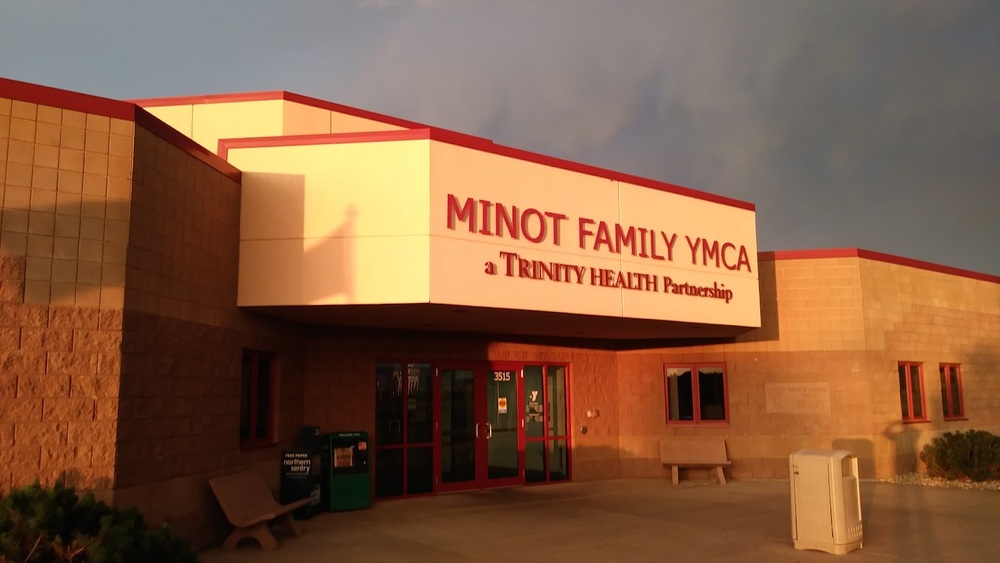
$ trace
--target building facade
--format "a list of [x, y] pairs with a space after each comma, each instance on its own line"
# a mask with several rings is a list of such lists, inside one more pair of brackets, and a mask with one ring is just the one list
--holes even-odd
[[490, 141], [284, 92], [123, 102], [0, 78], [0, 493], [32, 481], [65, 481], [122, 506], [137, 505], [152, 522], [167, 521], [199, 545], [211, 544], [226, 528], [206, 480], [237, 468], [256, 467], [277, 483], [278, 459], [306, 425], [329, 431], [365, 430], [370, 434], [376, 499], [447, 491], [627, 477], [664, 478], [657, 443], [672, 436], [725, 436], [735, 478], [787, 478], [787, 454], [800, 448], [847, 448], [860, 457], [863, 478], [885, 477], [917, 468], [919, 447], [939, 432], [975, 428], [1000, 433], [1000, 278], [858, 249], [757, 252], [753, 204], [496, 145]]

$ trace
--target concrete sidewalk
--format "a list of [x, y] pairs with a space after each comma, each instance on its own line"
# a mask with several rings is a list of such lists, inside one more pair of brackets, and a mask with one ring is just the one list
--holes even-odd
[[371, 510], [325, 514], [301, 523], [305, 533], [301, 539], [281, 537], [279, 551], [264, 553], [250, 541], [231, 553], [217, 550], [201, 553], [204, 563], [247, 562], [539, 561], [728, 561], [808, 562], [841, 560], [850, 562], [927, 561], [1000, 562], [1000, 493], [865, 482], [861, 489], [865, 536], [863, 549], [841, 556], [792, 548], [788, 483], [781, 481], [732, 481], [724, 487], [708, 481], [687, 481], [676, 487], [667, 480], [618, 480], [449, 494], [422, 498], [379, 502]]

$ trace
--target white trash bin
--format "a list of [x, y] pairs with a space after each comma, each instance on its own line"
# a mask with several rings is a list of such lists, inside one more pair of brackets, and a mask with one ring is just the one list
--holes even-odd
[[862, 547], [863, 533], [861, 512], [857, 458], [846, 450], [798, 450], [789, 456], [792, 537], [795, 549], [807, 549], [824, 551], [833, 554], [844, 554]]

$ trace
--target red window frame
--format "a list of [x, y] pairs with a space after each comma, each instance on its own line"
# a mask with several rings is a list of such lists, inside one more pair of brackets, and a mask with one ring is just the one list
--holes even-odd
[[[376, 361], [376, 383], [379, 366], [392, 366], [394, 370], [392, 380], [399, 385], [397, 397], [395, 401], [400, 407], [401, 419], [387, 421], [386, 433], [392, 433], [390, 424], [394, 421], [399, 425], [396, 431], [401, 435], [398, 442], [383, 442], [379, 401], [380, 397], [377, 383], [375, 404], [376, 414], [376, 431], [373, 437], [376, 472], [372, 473], [376, 483], [373, 493], [378, 498], [388, 498], [413, 497], [432, 494], [435, 492], [434, 476], [432, 475], [431, 490], [411, 493], [408, 475], [411, 454], [418, 450], [431, 449], [432, 465], [440, 454], [436, 446], [434, 418], [439, 407], [435, 393], [437, 389], [435, 382], [438, 365], [427, 360], [397, 359], [381, 359]], [[428, 399], [431, 435], [429, 441], [411, 441], [410, 417], [412, 413], [409, 406], [409, 401], [414, 393], [409, 372], [410, 368], [417, 368], [418, 378], [422, 367], [426, 367], [427, 371]], [[390, 455], [393, 451], [401, 453], [402, 485], [401, 493], [386, 495], [378, 488], [378, 460], [380, 455]], [[395, 372], [397, 364], [399, 371]]]
[[939, 364], [939, 371], [942, 399], [943, 416], [945, 420], [965, 420], [964, 401], [964, 394], [962, 386], [961, 369], [960, 364]]
[[[573, 467], [572, 428], [571, 417], [572, 407], [570, 399], [570, 363], [524, 362], [516, 365], [522, 378], [522, 389], [525, 389], [524, 374], [526, 367], [539, 367], [541, 379], [541, 402], [544, 419], [541, 436], [528, 436], [526, 428], [522, 428], [525, 444], [539, 442], [543, 444], [543, 459], [545, 480], [525, 481], [526, 486], [531, 486], [571, 481], [573, 476], [572, 465]], [[562, 434], [554, 431], [553, 426], [558, 425], [551, 407], [551, 398], [548, 382], [550, 368], [563, 369], [563, 394], [562, 425], [564, 430]], [[566, 478], [552, 479], [551, 457], [554, 447], [561, 442], [566, 446]], [[529, 398], [525, 395], [522, 399], [521, 414], [526, 417]], [[526, 469], [527, 461], [525, 460], [522, 465]]]
[[[241, 370], [241, 387], [245, 384], [247, 388], [241, 388], [241, 414], [239, 435], [241, 451], [265, 448], [276, 444], [276, 396], [279, 367], [277, 355], [271, 352], [255, 350], [244, 350], [242, 355]], [[262, 360], [267, 360], [266, 412], [262, 414], [258, 408]], [[261, 415], [267, 419], [262, 433], [257, 431]], [[246, 418], [247, 426], [243, 427], [244, 418]]]
[[[726, 363], [710, 362], [706, 363], [688, 364], [684, 363], [674, 364], [664, 364], [663, 369], [665, 416], [666, 424], [670, 425], [729, 426], [728, 377]], [[701, 410], [701, 397], [699, 372], [700, 368], [716, 368], [722, 371], [723, 387], [723, 419], [711, 419], [703, 420]], [[669, 373], [670, 369], [679, 369], [690, 370], [692, 377], [692, 407], [693, 411], [691, 420], [672, 420], [670, 410], [670, 394]]]
[[[924, 422], [928, 421], [926, 405], [926, 387], [923, 381], [922, 364], [917, 362], [899, 362], [896, 369], [900, 379], [900, 390], [901, 412], [903, 422]], [[915, 403], [913, 393], [915, 382], [918, 389], [919, 404]], [[915, 406], [919, 406], [919, 414], [915, 414]]]

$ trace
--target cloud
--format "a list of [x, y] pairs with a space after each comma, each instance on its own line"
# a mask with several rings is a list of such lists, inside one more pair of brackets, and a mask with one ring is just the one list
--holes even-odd
[[451, 0], [359, 0], [356, 5], [359, 9], [373, 9], [380, 10], [404, 7], [431, 8], [438, 8], [446, 6], [452, 3]]
[[[979, 264], [1000, 273], [1000, 257], [984, 259], [961, 249], [974, 240], [1000, 239], [1000, 226], [982, 215], [983, 202], [995, 197], [1000, 185], [1000, 167], [995, 152], [1000, 140], [1000, 42], [1000, 5], [979, 2], [859, 2], [851, 3], [772, 1], [739, 3], [710, 1], [698, 2], [599, 2], [491, 3], [413, 14], [396, 21], [395, 50], [385, 53], [358, 97], [414, 119], [491, 137], [499, 142], [646, 175], [758, 203], [762, 247], [865, 246], [955, 265]], [[974, 218], [974, 224], [942, 230], [933, 223], [941, 216]]]
[[[20, 53], [0, 61], [0, 71], [18, 78], [115, 97], [136, 97], [282, 88], [486, 137], [511, 145], [756, 202], [761, 248], [858, 246], [1000, 274], [1000, 253], [987, 248], [1000, 238], [993, 201], [1000, 189], [1000, 29], [1000, 3], [981, 1], [929, 1], [724, 0], [528, 1], [369, 0], [353, 3], [312, 2], [287, 6], [256, 0], [219, 0], [193, 20], [189, 11], [166, 2], [151, 9], [96, 0], [85, 8], [69, 6], [52, 14], [46, 2], [13, 5], [0, 22], [0, 53]], [[89, 40], [73, 30], [103, 28], [98, 40]]]

